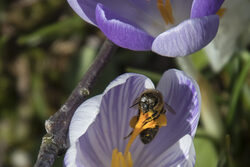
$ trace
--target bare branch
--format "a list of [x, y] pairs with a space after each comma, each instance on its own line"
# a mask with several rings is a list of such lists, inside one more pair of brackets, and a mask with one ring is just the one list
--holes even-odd
[[43, 137], [39, 153], [35, 167], [48, 167], [52, 166], [54, 161], [57, 156], [65, 152], [68, 146], [67, 139], [67, 135], [69, 124], [74, 113], [77, 108], [86, 98], [90, 94], [90, 90], [91, 90], [100, 72], [108, 61], [108, 60], [114, 53], [118, 47], [107, 39], [102, 46], [95, 61], [78, 84], [69, 97], [63, 106], [52, 116], [45, 122], [45, 127], [47, 134]]

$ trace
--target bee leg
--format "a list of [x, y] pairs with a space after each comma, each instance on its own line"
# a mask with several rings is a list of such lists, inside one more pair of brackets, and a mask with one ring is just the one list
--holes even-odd
[[168, 125], [167, 124], [167, 119], [165, 114], [160, 114], [159, 118], [158, 118], [155, 120], [158, 124], [160, 127]]
[[132, 135], [133, 131], [133, 129], [127, 136], [123, 138], [124, 140], [128, 138]]
[[136, 116], [132, 117], [133, 118], [129, 121], [131, 122], [129, 123], [131, 128], [135, 128], [135, 126], [138, 120], [138, 116]]

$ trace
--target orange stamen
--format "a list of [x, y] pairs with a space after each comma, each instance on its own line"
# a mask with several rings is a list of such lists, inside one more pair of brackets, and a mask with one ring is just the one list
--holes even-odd
[[164, 0], [157, 0], [157, 5], [158, 9], [160, 12], [162, 16], [162, 17], [167, 25], [170, 24], [168, 23], [174, 24], [174, 19], [172, 11], [172, 7], [170, 1], [171, 0], [166, 0], [165, 3], [165, 5], [163, 1]]
[[111, 167], [132, 167], [133, 165], [132, 157], [130, 151], [127, 156], [125, 156], [120, 152], [118, 152], [118, 149], [114, 149], [112, 153]]

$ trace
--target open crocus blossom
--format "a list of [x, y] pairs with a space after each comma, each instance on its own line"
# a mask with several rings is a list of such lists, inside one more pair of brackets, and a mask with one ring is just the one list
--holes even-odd
[[100, 28], [103, 33], [112, 41], [116, 44], [121, 47], [139, 51], [144, 51], [151, 50], [161, 55], [173, 57], [184, 56], [199, 50], [209, 43], [215, 36], [217, 32], [219, 23], [219, 15], [223, 13], [220, 8], [224, 0], [145, 0], [67, 0], [74, 11], [86, 21]]
[[[130, 126], [134, 116], [138, 115], [138, 108], [132, 106], [137, 98], [146, 90], [151, 89], [155, 89], [152, 81], [143, 75], [131, 73], [123, 74], [109, 84], [104, 93], [89, 99], [79, 106], [72, 118], [69, 129], [69, 138], [70, 146], [65, 156], [64, 161], [66, 167], [81, 167], [165, 167], [188, 166], [194, 166], [195, 162], [195, 152], [193, 142], [193, 138], [195, 134], [199, 119], [201, 102], [199, 88], [195, 81], [181, 71], [172, 69], [165, 72], [160, 80], [156, 89], [161, 92], [164, 102], [173, 108], [175, 114], [167, 111], [166, 114], [160, 116], [166, 117], [165, 124], [161, 126], [158, 132], [152, 141], [147, 144], [143, 144], [139, 136], [131, 140], [134, 134], [133, 130]], [[129, 140], [124, 138], [132, 131], [133, 133]], [[140, 118], [135, 126], [139, 125]]]

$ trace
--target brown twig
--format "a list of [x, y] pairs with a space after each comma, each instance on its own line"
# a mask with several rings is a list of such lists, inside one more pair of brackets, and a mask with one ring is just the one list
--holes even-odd
[[67, 139], [67, 135], [69, 124], [74, 113], [77, 108], [86, 98], [89, 94], [92, 87], [95, 82], [98, 75], [108, 61], [109, 57], [113, 55], [117, 48], [117, 46], [107, 39], [104, 43], [98, 54], [97, 58], [73, 91], [63, 106], [52, 116], [45, 122], [45, 127], [47, 134], [43, 137], [38, 156], [35, 167], [51, 167], [56, 157], [61, 154], [64, 153], [68, 146]]

